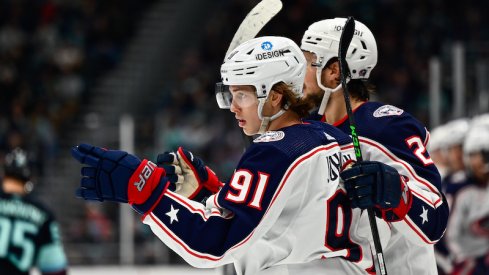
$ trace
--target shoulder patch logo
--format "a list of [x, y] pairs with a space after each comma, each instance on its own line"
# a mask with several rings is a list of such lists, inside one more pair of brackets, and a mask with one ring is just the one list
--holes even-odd
[[267, 132], [266, 132], [255, 139], [253, 141], [254, 143], [265, 142], [270, 142], [282, 140], [284, 138], [285, 134], [283, 131], [269, 131]]
[[405, 111], [397, 107], [390, 105], [383, 105], [376, 110], [373, 115], [375, 117], [394, 116], [394, 115], [398, 116], [402, 114]]

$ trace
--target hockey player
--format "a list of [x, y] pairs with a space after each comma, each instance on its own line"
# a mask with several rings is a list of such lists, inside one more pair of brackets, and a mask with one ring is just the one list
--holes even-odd
[[[471, 183], [466, 173], [464, 163], [462, 146], [469, 127], [469, 119], [461, 118], [449, 122], [433, 130], [430, 140], [428, 148], [433, 157], [432, 149], [438, 147], [438, 150], [434, 150], [435, 157], [437, 153], [444, 156], [446, 161], [446, 169], [441, 168], [434, 157], [433, 160], [437, 166], [442, 175], [442, 190], [446, 197], [449, 208], [452, 209], [454, 200], [459, 190]], [[453, 269], [448, 248], [446, 244], [446, 237], [443, 237], [440, 241], [435, 244], [435, 255], [440, 275], [451, 273]], [[432, 144], [438, 141], [438, 144]]]
[[489, 265], [488, 261], [489, 257], [489, 121], [484, 124], [473, 123], [464, 141], [464, 153], [468, 161], [467, 164], [474, 183], [460, 189], [455, 199], [450, 218], [446, 237], [447, 243], [455, 263], [455, 268], [452, 274], [489, 274]]
[[60, 239], [58, 226], [51, 212], [40, 203], [27, 194], [31, 174], [26, 153], [17, 147], [5, 157], [2, 187], [0, 191], [0, 274], [11, 275], [28, 275], [32, 268], [38, 268], [43, 275], [59, 275], [66, 274], [67, 260]]
[[[311, 105], [302, 100], [302, 91], [306, 61], [299, 47], [289, 39], [280, 37], [261, 37], [245, 42], [228, 55], [221, 68], [222, 82], [215, 93], [221, 108], [229, 108], [246, 135], [260, 134], [242, 156], [229, 183], [222, 185], [216, 176], [187, 150], [179, 149], [172, 157], [183, 171], [161, 168], [146, 160], [142, 161], [126, 152], [107, 150], [84, 144], [74, 148], [72, 154], [80, 162], [89, 165], [81, 170], [82, 178], [78, 196], [90, 200], [104, 200], [131, 203], [134, 209], [143, 215], [143, 220], [163, 242], [193, 266], [205, 268], [234, 263], [238, 274], [320, 274], [373, 274], [373, 263], [368, 244], [368, 222], [360, 217], [360, 209], [352, 210], [344, 191], [339, 184], [339, 174], [343, 156], [340, 144], [351, 144], [350, 138], [334, 127], [323, 123], [302, 121], [301, 117], [308, 115]], [[206, 189], [218, 192], [207, 199], [205, 205], [194, 200]]]
[[[350, 76], [348, 86], [362, 152], [365, 162], [359, 163], [342, 173], [346, 188], [353, 207], [365, 208], [374, 207], [379, 217], [391, 224], [390, 241], [383, 247], [387, 269], [390, 274], [437, 274], [433, 246], [442, 236], [445, 230], [448, 217], [448, 209], [441, 191], [440, 176], [425, 148], [429, 138], [428, 132], [424, 126], [408, 113], [394, 106], [369, 101], [369, 95], [374, 89], [368, 79], [377, 62], [377, 48], [375, 39], [371, 31], [361, 22], [355, 21], [355, 33], [346, 55]], [[313, 23], [304, 34], [301, 46], [308, 62], [303, 93], [315, 99], [319, 108], [319, 119], [337, 127], [350, 135], [350, 129], [340, 82], [340, 74], [337, 56], [339, 41], [346, 18], [334, 18]], [[381, 190], [388, 190], [402, 185], [403, 194], [391, 194], [402, 197], [398, 205], [385, 203], [384, 198], [375, 193]], [[392, 174], [387, 170], [391, 167], [398, 171]]]
[[466, 172], [464, 161], [463, 143], [466, 135], [469, 129], [469, 120], [465, 118], [462, 118], [451, 121], [444, 125], [447, 137], [444, 142], [444, 147], [445, 145], [447, 155], [448, 173], [442, 182], [442, 189], [447, 199], [449, 207], [451, 208], [455, 196], [460, 189], [470, 184]]

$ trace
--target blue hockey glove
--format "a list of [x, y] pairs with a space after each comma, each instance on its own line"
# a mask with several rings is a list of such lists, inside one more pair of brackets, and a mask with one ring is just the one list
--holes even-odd
[[223, 185], [214, 172], [210, 168], [206, 166], [202, 160], [194, 156], [191, 152], [180, 147], [176, 152], [168, 152], [158, 155], [157, 160], [158, 167], [163, 167], [167, 172], [167, 176], [175, 180], [176, 182], [175, 192], [186, 197], [193, 200], [202, 202], [209, 196], [218, 192]]
[[81, 178], [80, 187], [76, 192], [76, 196], [87, 200], [108, 201], [113, 201], [132, 204], [135, 209], [140, 213], [144, 213], [152, 207], [160, 198], [170, 183], [165, 176], [165, 170], [146, 160], [142, 161], [135, 156], [123, 151], [105, 149], [86, 144], [82, 144], [73, 148], [71, 152], [73, 157], [83, 164], [89, 165], [81, 168]]
[[391, 222], [403, 219], [411, 207], [412, 196], [404, 178], [400, 176], [396, 169], [380, 162], [372, 161], [363, 161], [355, 163], [351, 168], [343, 170], [340, 175], [344, 182], [344, 186], [351, 201], [353, 208], [358, 208], [365, 209], [370, 207], [374, 207], [375, 212], [385, 220]]

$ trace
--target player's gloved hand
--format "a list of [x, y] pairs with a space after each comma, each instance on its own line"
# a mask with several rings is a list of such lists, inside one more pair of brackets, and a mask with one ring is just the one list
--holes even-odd
[[147, 160], [142, 161], [135, 156], [123, 151], [115, 150], [108, 150], [90, 145], [86, 144], [82, 144], [71, 149], [72, 156], [80, 162], [89, 166], [81, 168], [81, 177], [80, 188], [77, 189], [76, 196], [87, 200], [112, 201], [132, 204], [134, 209], [141, 213], [146, 213], [160, 198], [170, 183], [165, 176], [165, 170], [157, 166], [153, 163]]
[[354, 164], [349, 168], [342, 171], [340, 175], [344, 182], [344, 186], [351, 201], [353, 208], [358, 208], [365, 209], [373, 206], [376, 214], [389, 222], [397, 221], [404, 218], [411, 206], [412, 200], [412, 195], [403, 177], [399, 175], [396, 169], [380, 162], [372, 161], [362, 161]]
[[158, 167], [163, 167], [167, 172], [167, 176], [175, 181], [175, 192], [190, 199], [201, 202], [211, 195], [217, 193], [223, 184], [212, 170], [204, 164], [202, 160], [196, 157], [190, 152], [181, 147], [175, 152], [167, 152], [158, 155], [157, 160]]

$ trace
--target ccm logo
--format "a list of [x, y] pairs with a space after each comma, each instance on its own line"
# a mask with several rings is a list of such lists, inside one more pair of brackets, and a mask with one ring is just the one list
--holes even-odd
[[156, 164], [155, 164], [150, 161], [148, 161], [146, 165], [143, 168], [140, 174], [139, 175], [139, 181], [134, 183], [134, 184], [138, 190], [139, 191], [141, 192], [145, 185], [147, 181], [150, 177], [152, 173], [153, 173], [156, 166]]

